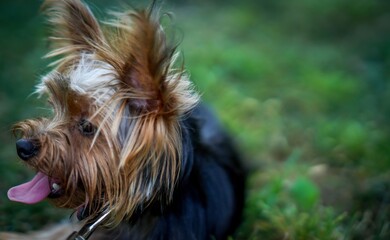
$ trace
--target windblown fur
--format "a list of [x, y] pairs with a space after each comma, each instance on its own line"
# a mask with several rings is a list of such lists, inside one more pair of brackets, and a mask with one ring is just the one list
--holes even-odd
[[[46, 56], [57, 59], [51, 64], [54, 68], [37, 86], [36, 92], [40, 95], [45, 95], [53, 109], [53, 117], [22, 121], [14, 127], [14, 131], [37, 146], [40, 151], [27, 161], [28, 165], [62, 187], [63, 193], [58, 197], [50, 200], [58, 207], [83, 209], [90, 218], [107, 208], [114, 210], [105, 225], [115, 228], [127, 221], [134, 225], [153, 225], [157, 220], [149, 220], [159, 216], [170, 216], [165, 221], [178, 214], [180, 221], [184, 220], [184, 216], [204, 219], [215, 230], [197, 230], [191, 233], [191, 229], [183, 229], [181, 233], [161, 234], [162, 239], [180, 239], [175, 237], [193, 236], [197, 239], [214, 236], [218, 238], [226, 237], [234, 228], [242, 206], [243, 186], [243, 173], [236, 154], [227, 137], [208, 111], [198, 105], [199, 99], [183, 68], [175, 68], [175, 61], [178, 55], [175, 44], [168, 40], [160, 23], [159, 8], [153, 4], [149, 9], [110, 13], [111, 19], [99, 23], [87, 6], [78, 0], [45, 0], [43, 7], [54, 30], [50, 39], [53, 50]], [[174, 232], [181, 230], [165, 230], [160, 226], [148, 231], [149, 226], [142, 226], [142, 233], [133, 233], [133, 236], [157, 236], [155, 231]], [[218, 224], [208, 217], [212, 212], [223, 218]], [[186, 203], [192, 206], [175, 210], [174, 204], [181, 206]], [[169, 211], [190, 211], [171, 215]], [[216, 209], [219, 204], [230, 209], [220, 209]], [[134, 231], [126, 227], [128, 235]]]

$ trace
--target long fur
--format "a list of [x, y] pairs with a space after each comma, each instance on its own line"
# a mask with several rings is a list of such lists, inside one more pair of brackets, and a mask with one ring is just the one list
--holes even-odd
[[[16, 125], [13, 131], [22, 133], [23, 138], [32, 139], [40, 145], [40, 154], [28, 161], [28, 165], [61, 183], [65, 190], [64, 195], [51, 201], [58, 207], [87, 209], [88, 216], [92, 217], [106, 208], [113, 209], [113, 215], [104, 225], [114, 227], [122, 226], [128, 220], [134, 228], [124, 227], [126, 233], [138, 239], [142, 237], [176, 239], [192, 238], [199, 239], [211, 236], [224, 239], [235, 228], [242, 207], [244, 174], [237, 155], [229, 139], [210, 113], [202, 105], [198, 105], [199, 98], [183, 68], [175, 69], [176, 46], [167, 39], [160, 23], [159, 7], [154, 4], [148, 9], [111, 13], [112, 19], [105, 21], [103, 29], [87, 6], [78, 0], [46, 0], [43, 5], [54, 30], [50, 38], [53, 49], [46, 57], [55, 57], [54, 68], [38, 85], [36, 92], [47, 96], [53, 108], [53, 119], [27, 120]], [[80, 129], [87, 120], [94, 129], [93, 135], [80, 134]], [[198, 226], [180, 223], [187, 218], [194, 218], [189, 222]], [[172, 230], [176, 227], [169, 224], [177, 224], [180, 230]], [[153, 224], [155, 229], [149, 229]]]

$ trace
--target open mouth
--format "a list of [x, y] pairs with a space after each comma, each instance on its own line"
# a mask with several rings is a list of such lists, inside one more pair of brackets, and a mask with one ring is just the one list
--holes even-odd
[[[60, 197], [64, 195], [65, 191], [62, 187], [59, 181], [49, 177], [45, 174], [41, 172], [38, 172], [33, 179], [27, 182], [11, 188], [8, 192], [8, 198], [12, 201], [19, 202], [27, 204], [34, 204], [42, 201], [47, 198], [55, 199]], [[90, 209], [84, 203], [77, 208], [77, 216], [79, 220], [83, 220], [90, 215]]]
[[38, 172], [31, 181], [22, 184], [9, 189], [8, 193], [8, 197], [10, 200], [27, 204], [34, 204], [44, 200], [46, 197], [53, 198], [57, 198], [63, 195], [64, 191], [61, 187], [61, 184], [53, 179], [50, 178], [42, 172]]

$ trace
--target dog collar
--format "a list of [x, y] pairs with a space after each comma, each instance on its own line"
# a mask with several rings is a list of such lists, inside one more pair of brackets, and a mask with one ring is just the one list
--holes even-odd
[[67, 239], [68, 240], [87, 240], [97, 228], [98, 227], [105, 221], [106, 221], [111, 211], [112, 210], [106, 210], [101, 213], [102, 214], [97, 215], [97, 217], [92, 220], [87, 222], [79, 231], [75, 231], [68, 236]]

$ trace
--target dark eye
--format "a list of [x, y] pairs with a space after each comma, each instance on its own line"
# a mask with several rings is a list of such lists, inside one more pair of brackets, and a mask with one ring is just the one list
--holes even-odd
[[82, 134], [86, 136], [89, 136], [95, 134], [96, 130], [95, 126], [90, 122], [84, 119], [79, 122], [79, 129]]

